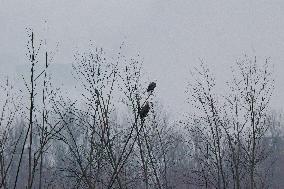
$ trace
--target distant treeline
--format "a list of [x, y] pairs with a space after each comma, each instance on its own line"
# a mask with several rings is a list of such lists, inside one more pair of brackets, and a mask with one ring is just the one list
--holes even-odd
[[111, 57], [101, 48], [95, 48], [76, 53], [72, 67], [74, 77], [78, 82], [82, 90], [80, 99], [72, 99], [53, 84], [49, 66], [55, 61], [49, 52], [43, 52], [41, 42], [31, 31], [27, 44], [27, 58], [29, 62], [29, 77], [23, 76], [24, 90], [13, 87], [9, 79], [0, 81], [2, 91], [0, 117], [0, 188], [9, 189], [14, 188], [46, 188], [126, 189], [179, 189], [198, 188], [235, 189], [284, 188], [284, 157], [283, 114], [272, 110], [269, 103], [274, 89], [273, 67], [269, 59], [260, 60], [256, 57], [245, 56], [236, 61], [232, 69], [232, 77], [227, 80], [227, 90], [222, 92], [217, 91], [214, 76], [206, 64], [201, 62], [199, 67], [192, 69], [186, 92], [189, 112], [180, 112], [186, 116], [181, 120], [169, 121], [169, 112], [157, 99], [155, 90], [160, 84], [153, 81], [145, 82], [142, 63], [138, 57], [128, 58], [119, 50], [115, 58]]

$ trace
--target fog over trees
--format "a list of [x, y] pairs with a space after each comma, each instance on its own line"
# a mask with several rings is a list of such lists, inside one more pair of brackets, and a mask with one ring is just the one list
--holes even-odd
[[26, 56], [28, 62], [29, 72], [20, 74], [22, 87], [7, 76], [1, 79], [0, 142], [0, 187], [5, 189], [14, 188], [53, 188], [126, 189], [134, 188], [143, 189], [175, 189], [202, 188], [233, 189], [284, 188], [284, 159], [283, 112], [274, 110], [269, 103], [274, 91], [274, 77], [273, 63], [269, 58], [263, 59], [253, 55], [244, 55], [231, 64], [231, 76], [226, 82], [226, 89], [220, 91], [216, 86], [216, 78], [208, 65], [201, 59], [199, 66], [190, 68], [188, 85], [184, 90], [187, 97], [188, 112], [178, 112], [183, 118], [170, 118], [171, 111], [157, 98], [156, 91], [159, 86], [159, 82], [146, 79], [150, 76], [144, 73], [141, 55], [125, 56], [121, 46], [113, 57], [101, 47], [92, 46], [88, 49], [78, 50], [74, 55], [74, 61], [72, 65], [72, 74], [76, 81], [81, 94], [75, 99], [69, 96], [54, 82], [50, 68], [56, 61], [53, 55], [54, 49], [46, 49], [44, 41], [33, 30], [28, 30]]

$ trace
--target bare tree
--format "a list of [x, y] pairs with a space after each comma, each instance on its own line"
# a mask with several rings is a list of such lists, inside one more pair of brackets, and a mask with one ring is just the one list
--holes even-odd
[[[271, 67], [267, 58], [263, 67], [256, 63], [256, 57], [252, 58], [245, 56], [243, 60], [237, 61], [236, 67], [233, 71], [233, 81], [228, 83], [230, 91], [228, 95], [221, 95], [216, 94], [214, 77], [210, 73], [208, 68], [202, 62], [201, 69], [196, 69], [192, 74], [195, 81], [190, 86], [190, 91], [193, 98], [193, 105], [197, 107], [199, 116], [193, 115], [190, 130], [193, 136], [197, 134], [202, 138], [194, 142], [196, 157], [199, 163], [198, 174], [203, 177], [204, 187], [229, 188], [241, 188], [245, 187], [244, 183], [250, 181], [250, 188], [256, 188], [260, 187], [261, 179], [257, 172], [260, 164], [267, 157], [262, 146], [262, 142], [267, 132], [268, 127], [267, 118], [267, 112], [269, 107], [269, 103], [273, 88], [274, 81], [272, 77]], [[246, 174], [249, 174], [249, 181], [247, 178]]]
[[0, 165], [1, 181], [0, 188], [8, 188], [9, 184], [9, 173], [11, 169], [12, 162], [15, 161], [16, 152], [22, 132], [19, 137], [15, 135], [15, 129], [14, 125], [16, 124], [16, 118], [17, 114], [21, 112], [21, 107], [18, 101], [15, 89], [14, 89], [7, 76], [5, 83], [1, 84], [2, 93], [4, 98], [2, 98], [3, 102], [1, 102], [2, 106], [1, 110], [0, 125]]

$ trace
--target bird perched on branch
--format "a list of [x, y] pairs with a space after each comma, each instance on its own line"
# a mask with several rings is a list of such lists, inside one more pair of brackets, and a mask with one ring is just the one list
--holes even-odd
[[156, 86], [156, 83], [155, 82], [151, 82], [148, 87], [147, 90], [147, 92], [153, 92]]
[[146, 104], [142, 107], [141, 108], [139, 112], [140, 116], [141, 119], [146, 117], [149, 111], [150, 107], [148, 102], [146, 102]]

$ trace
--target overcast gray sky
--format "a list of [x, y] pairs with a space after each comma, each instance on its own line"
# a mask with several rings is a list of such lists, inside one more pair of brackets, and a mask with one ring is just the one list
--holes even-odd
[[270, 57], [275, 66], [276, 87], [272, 103], [274, 108], [283, 108], [284, 84], [284, 0], [238, 0], [233, 1], [229, 0], [136, 0], [48, 0], [41, 1], [35, 0], [0, 0], [0, 74], [15, 73], [18, 67], [25, 62], [25, 47], [27, 39], [26, 27], [30, 27], [43, 38], [47, 39], [50, 49], [55, 48], [55, 44], [59, 41], [59, 51], [56, 56], [54, 63], [72, 65], [74, 50], [89, 47], [90, 41], [111, 51], [116, 52], [120, 44], [124, 41], [126, 42], [126, 49], [134, 55], [139, 52], [144, 58], [144, 66], [151, 79], [156, 79], [158, 83], [158, 95], [163, 101], [177, 112], [183, 111], [186, 107], [184, 104], [185, 98], [184, 92], [188, 78], [189, 69], [199, 64], [199, 57], [206, 62], [217, 76], [217, 81], [225, 81], [230, 76], [229, 71], [231, 66], [237, 58], [241, 57], [246, 53], [250, 55], [257, 55], [261, 58]]

